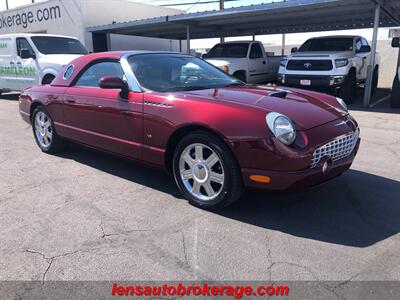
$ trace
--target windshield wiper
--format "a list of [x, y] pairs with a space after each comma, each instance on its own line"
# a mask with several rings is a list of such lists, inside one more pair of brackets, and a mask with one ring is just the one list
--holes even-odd
[[175, 86], [177, 87], [172, 87], [165, 90], [169, 92], [178, 91], [189, 91], [198, 90], [209, 89], [213, 87], [201, 86]]

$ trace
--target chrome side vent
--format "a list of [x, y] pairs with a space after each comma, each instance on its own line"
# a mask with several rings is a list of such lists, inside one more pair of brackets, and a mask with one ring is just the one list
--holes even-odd
[[163, 107], [172, 107], [173, 105], [168, 103], [164, 103], [151, 101], [144, 101], [144, 104], [149, 105]]

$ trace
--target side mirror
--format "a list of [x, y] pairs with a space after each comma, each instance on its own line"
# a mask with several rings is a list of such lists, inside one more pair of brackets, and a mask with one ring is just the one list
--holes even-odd
[[118, 77], [114, 76], [104, 76], [106, 77], [102, 77], [99, 81], [99, 87], [103, 89], [121, 89], [120, 96], [123, 98], [127, 99], [128, 97], [129, 91], [129, 87], [127, 82]]
[[362, 46], [361, 46], [360, 50], [356, 51], [359, 53], [368, 53], [372, 51], [371, 47], [368, 45], [364, 45]]
[[298, 47], [294, 47], [291, 49], [291, 53], [294, 53], [298, 51]]
[[395, 48], [400, 48], [400, 38], [398, 37], [394, 37], [392, 40], [391, 46]]
[[27, 59], [31, 58], [36, 59], [36, 55], [35, 54], [31, 54], [29, 50], [27, 49], [21, 49], [20, 51], [20, 55], [19, 55], [21, 59]]
[[207, 57], [207, 53], [202, 53], [201, 56], [202, 59], [206, 59]]

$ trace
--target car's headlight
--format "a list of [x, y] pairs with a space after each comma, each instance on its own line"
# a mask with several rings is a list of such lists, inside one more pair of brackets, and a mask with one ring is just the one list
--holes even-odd
[[346, 104], [344, 100], [340, 98], [336, 97], [337, 102], [347, 111], [348, 109]]
[[281, 142], [287, 145], [289, 145], [293, 143], [296, 138], [296, 132], [292, 123], [290, 119], [287, 117], [281, 114], [274, 112], [272, 112], [267, 114], [266, 119], [267, 124], [269, 128], [276, 138]]
[[336, 58], [335, 63], [336, 68], [344, 67], [348, 65], [349, 62], [348, 59], [337, 59]]

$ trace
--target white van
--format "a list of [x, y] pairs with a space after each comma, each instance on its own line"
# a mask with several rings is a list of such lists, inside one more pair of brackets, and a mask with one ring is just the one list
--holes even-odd
[[83, 46], [79, 40], [71, 37], [45, 34], [11, 34], [7, 35], [0, 35], [0, 93], [8, 91], [21, 91], [25, 88], [34, 85], [51, 83], [57, 74], [63, 67], [74, 59], [80, 56], [88, 53], [87, 49]]

